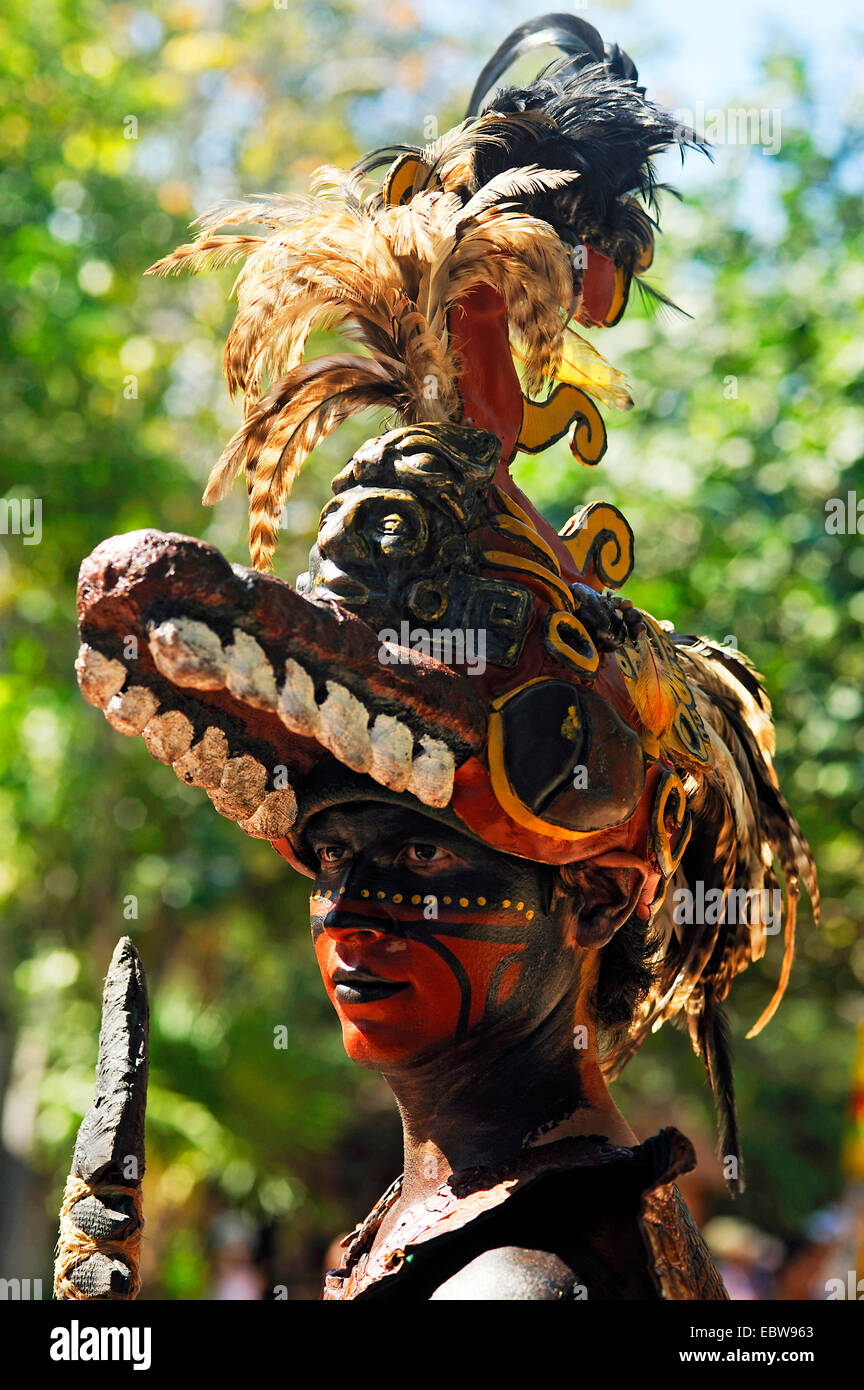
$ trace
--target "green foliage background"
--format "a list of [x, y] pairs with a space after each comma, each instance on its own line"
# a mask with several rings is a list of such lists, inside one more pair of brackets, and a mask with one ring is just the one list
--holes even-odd
[[[201, 535], [244, 563], [243, 495], [209, 513], [198, 504], [208, 470], [240, 415], [219, 380], [219, 346], [230, 321], [230, 272], [194, 283], [141, 280], [143, 269], [184, 238], [186, 222], [221, 195], [300, 188], [318, 163], [343, 163], [385, 138], [422, 138], [430, 110], [443, 130], [458, 117], [467, 77], [486, 55], [429, 33], [409, 5], [274, 4], [247, 0], [210, 22], [206, 5], [161, 3], [146, 11], [101, 0], [8, 0], [0, 24], [0, 217], [3, 251], [0, 315], [0, 496], [43, 499], [42, 544], [0, 535], [0, 911], [0, 1095], [2, 1106], [0, 1273], [49, 1277], [56, 1213], [77, 1125], [91, 1095], [101, 980], [116, 937], [130, 930], [145, 960], [154, 1006], [147, 1193], [150, 1297], [199, 1298], [209, 1291], [209, 1223], [226, 1206], [273, 1224], [273, 1275], [297, 1297], [314, 1297], [326, 1242], [362, 1215], [399, 1166], [398, 1129], [381, 1083], [348, 1064], [308, 946], [305, 887], [266, 846], [248, 840], [148, 756], [141, 740], [122, 741], [80, 697], [73, 677], [75, 580], [79, 562], [104, 536], [146, 525]], [[842, 1191], [841, 1145], [864, 976], [862, 846], [864, 547], [859, 536], [826, 533], [826, 500], [860, 488], [864, 415], [862, 127], [853, 120], [822, 141], [804, 62], [777, 52], [766, 61], [764, 100], [783, 109], [783, 146], [775, 157], [744, 147], [684, 205], [668, 203], [655, 277], [693, 319], [646, 318], [637, 305], [601, 347], [632, 379], [637, 409], [610, 424], [610, 451], [594, 475], [577, 469], [561, 447], [517, 466], [518, 480], [558, 526], [585, 500], [604, 496], [624, 509], [638, 537], [633, 601], [684, 630], [732, 638], [758, 662], [776, 705], [780, 780], [816, 852], [825, 900], [819, 934], [804, 912], [792, 985], [778, 1017], [755, 1042], [742, 1037], [769, 997], [779, 968], [779, 944], [736, 985], [731, 1001], [749, 1185], [736, 1211], [785, 1238]], [[667, 1030], [651, 1040], [617, 1087], [618, 1103], [646, 1133], [656, 1120], [711, 1134], [704, 1080], [684, 1038]], [[373, 418], [342, 430], [310, 463], [291, 502], [277, 571], [290, 580], [303, 568], [332, 473], [377, 423]], [[287, 1048], [272, 1046], [279, 1025], [287, 1027]]]

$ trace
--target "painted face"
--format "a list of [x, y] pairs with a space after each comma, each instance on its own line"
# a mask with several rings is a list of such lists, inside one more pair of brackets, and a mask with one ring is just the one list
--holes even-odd
[[371, 802], [325, 811], [309, 821], [303, 835], [320, 865], [310, 903], [312, 935], [325, 987], [341, 1021], [345, 1048], [354, 1062], [384, 1070], [429, 1056], [505, 1020], [524, 1021], [526, 1033], [552, 1011], [573, 983], [573, 958], [557, 913], [550, 910], [551, 873], [542, 866], [494, 851], [411, 809]]

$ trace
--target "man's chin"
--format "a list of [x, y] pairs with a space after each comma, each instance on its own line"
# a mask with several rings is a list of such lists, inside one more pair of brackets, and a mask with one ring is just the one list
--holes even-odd
[[412, 1069], [430, 1062], [454, 1049], [456, 1045], [452, 1035], [432, 1039], [407, 1036], [405, 1031], [380, 1022], [349, 1020], [342, 1017], [343, 1046], [349, 1059], [357, 1065], [378, 1071], [395, 1072]]

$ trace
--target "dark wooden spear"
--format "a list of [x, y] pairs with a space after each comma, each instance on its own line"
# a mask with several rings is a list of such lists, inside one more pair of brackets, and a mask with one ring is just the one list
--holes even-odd
[[61, 1214], [54, 1287], [55, 1299], [130, 1300], [138, 1293], [138, 1253], [141, 1225], [140, 1187], [145, 1165], [144, 1133], [149, 1053], [149, 1009], [145, 976], [138, 952], [129, 937], [122, 937], [115, 948], [105, 982], [94, 1101], [80, 1125]]

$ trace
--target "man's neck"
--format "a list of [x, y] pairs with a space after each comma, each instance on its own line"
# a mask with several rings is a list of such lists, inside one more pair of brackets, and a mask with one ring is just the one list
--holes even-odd
[[533, 1034], [515, 1037], [507, 1025], [419, 1066], [385, 1074], [401, 1113], [404, 1137], [404, 1178], [400, 1209], [431, 1195], [451, 1173], [476, 1167], [493, 1168], [512, 1159], [523, 1147], [575, 1135], [600, 1134], [617, 1144], [630, 1145], [638, 1142], [612, 1101], [602, 1079], [594, 1050], [573, 1047], [572, 1001], [566, 1000]]

